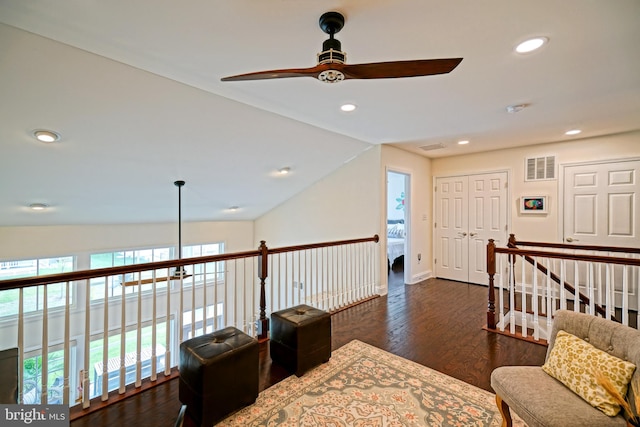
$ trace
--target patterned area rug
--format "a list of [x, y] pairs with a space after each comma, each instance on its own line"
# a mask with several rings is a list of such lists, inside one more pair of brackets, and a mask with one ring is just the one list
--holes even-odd
[[[301, 377], [291, 376], [261, 393], [254, 404], [237, 412], [221, 422], [220, 426], [349, 426], [366, 427], [389, 426], [501, 426], [502, 419], [495, 404], [495, 395], [486, 391], [359, 341], [355, 340], [333, 352], [330, 361], [308, 372]], [[513, 414], [515, 427], [526, 425]]]

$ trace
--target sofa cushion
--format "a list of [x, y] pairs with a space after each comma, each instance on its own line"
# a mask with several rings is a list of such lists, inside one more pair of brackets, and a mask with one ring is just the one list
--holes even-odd
[[494, 369], [491, 376], [491, 385], [495, 392], [508, 404], [510, 408], [524, 420], [529, 427], [576, 427], [593, 426], [604, 427], [615, 426], [626, 427], [626, 422], [622, 416], [610, 417], [588, 404], [580, 397], [557, 380], [545, 373], [540, 366], [505, 366]]
[[603, 351], [596, 348], [587, 342], [565, 331], [559, 330], [554, 345], [542, 369], [548, 374], [559, 380], [575, 393], [607, 415], [616, 416], [620, 410], [620, 405], [604, 388], [597, 380], [598, 373], [604, 375], [618, 392], [620, 396], [626, 396], [629, 382], [636, 368], [634, 364], [610, 355]]

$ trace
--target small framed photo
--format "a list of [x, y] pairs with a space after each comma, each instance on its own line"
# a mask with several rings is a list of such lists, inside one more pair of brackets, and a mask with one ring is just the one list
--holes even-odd
[[536, 196], [522, 196], [520, 202], [520, 212], [528, 214], [545, 214], [548, 212], [547, 207], [547, 197], [538, 195]]

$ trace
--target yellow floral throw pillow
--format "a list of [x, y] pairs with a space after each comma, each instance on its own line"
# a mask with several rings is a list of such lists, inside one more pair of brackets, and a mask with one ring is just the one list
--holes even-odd
[[626, 395], [628, 386], [636, 366], [631, 363], [610, 355], [603, 351], [596, 348], [587, 342], [565, 331], [560, 330], [557, 334], [554, 346], [551, 351], [548, 359], [542, 367], [545, 372], [557, 379], [593, 406], [610, 416], [616, 416], [620, 410], [620, 406], [612, 396], [597, 381], [598, 372], [607, 377], [623, 399]]

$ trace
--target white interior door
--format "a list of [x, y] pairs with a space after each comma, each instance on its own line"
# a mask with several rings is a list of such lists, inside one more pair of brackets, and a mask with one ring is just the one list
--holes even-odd
[[486, 249], [489, 239], [494, 239], [496, 246], [504, 246], [507, 238], [507, 215], [508, 203], [507, 174], [505, 172], [469, 176], [469, 274], [468, 282], [488, 285], [488, 277], [486, 269]]
[[629, 247], [639, 247], [638, 225], [640, 225], [638, 205], [638, 197], [640, 193], [640, 161], [626, 161], [622, 162], [565, 166], [564, 171], [564, 240], [569, 243], [574, 242], [578, 244]]
[[438, 178], [436, 182], [436, 213], [435, 217], [436, 227], [436, 249], [435, 268], [437, 277], [466, 282], [468, 278], [468, 197], [468, 176]]
[[[564, 242], [587, 245], [630, 247], [636, 248], [640, 247], [640, 237], [637, 232], [640, 221], [640, 203], [637, 199], [640, 195], [640, 160], [635, 160], [565, 166], [563, 175], [564, 183], [563, 188], [564, 194], [563, 234]], [[630, 309], [637, 310], [639, 303], [638, 291], [640, 271], [636, 266], [623, 270], [621, 266], [611, 266], [615, 293], [615, 306], [621, 307], [624, 289], [623, 280], [626, 272], [628, 286], [626, 300]], [[599, 286], [595, 291], [596, 302], [602, 305], [606, 301]], [[600, 271], [601, 280], [604, 281], [605, 271]], [[586, 277], [586, 273], [581, 273], [578, 277]]]
[[497, 245], [504, 244], [507, 235], [508, 205], [507, 176], [506, 172], [499, 172], [456, 177], [437, 178], [436, 183], [436, 249], [435, 269], [437, 277], [486, 285], [488, 281], [486, 270], [486, 246], [489, 239], [494, 239]]

